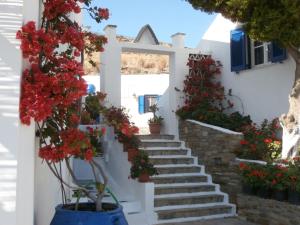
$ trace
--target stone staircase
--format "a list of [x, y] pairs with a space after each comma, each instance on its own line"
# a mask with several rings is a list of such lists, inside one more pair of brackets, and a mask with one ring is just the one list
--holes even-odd
[[191, 155], [191, 150], [185, 147], [184, 142], [174, 140], [174, 136], [170, 135], [140, 135], [141, 143], [140, 149], [146, 151], [149, 155], [151, 161], [157, 169], [159, 174], [151, 178], [155, 185], [155, 196], [154, 203], [155, 211], [158, 216], [158, 220], [156, 224], [172, 224], [178, 222], [194, 221], [206, 219], [221, 218], [235, 216], [236, 212], [235, 205], [229, 203], [227, 194], [221, 192], [219, 185], [212, 183], [211, 176], [205, 173], [205, 169], [203, 165], [199, 165], [197, 158]]

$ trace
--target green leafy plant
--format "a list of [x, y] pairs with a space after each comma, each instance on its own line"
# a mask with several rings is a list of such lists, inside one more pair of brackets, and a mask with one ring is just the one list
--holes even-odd
[[148, 120], [148, 123], [151, 124], [162, 124], [163, 120], [164, 120], [163, 117], [159, 116], [156, 115], [156, 114], [159, 110], [158, 106], [156, 105], [158, 104], [153, 104], [153, 105], [149, 107], [150, 112], [154, 113], [153, 114], [153, 117]]

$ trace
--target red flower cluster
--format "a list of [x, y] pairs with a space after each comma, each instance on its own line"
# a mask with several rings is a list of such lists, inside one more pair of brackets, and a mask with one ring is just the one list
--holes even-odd
[[109, 17], [109, 10], [106, 8], [99, 8], [98, 11], [100, 18], [103, 19], [107, 20]]

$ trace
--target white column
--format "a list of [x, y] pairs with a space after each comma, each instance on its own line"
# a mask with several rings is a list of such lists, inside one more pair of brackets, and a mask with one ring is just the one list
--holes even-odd
[[100, 86], [101, 84], [101, 91], [107, 93], [107, 97], [108, 103], [117, 106], [121, 106], [121, 48], [116, 38], [116, 25], [109, 25], [104, 28], [105, 35], [108, 39], [108, 43], [104, 47], [105, 51], [101, 53], [100, 77], [101, 81]]
[[175, 90], [179, 90], [178, 89], [182, 90], [183, 85], [183, 81], [185, 77], [188, 73], [188, 67], [186, 66], [190, 50], [185, 48], [184, 39], [185, 34], [181, 33], [177, 33], [172, 36], [172, 46], [175, 51], [170, 56], [170, 63], [169, 61], [170, 69], [169, 95], [170, 107], [170, 112], [171, 110], [170, 117], [168, 123], [167, 129], [167, 133], [173, 134], [177, 139], [179, 135], [178, 130], [178, 121], [175, 113], [181, 100], [180, 97], [183, 94]]
[[[16, 120], [13, 125], [16, 126], [16, 132], [9, 134], [12, 142], [16, 144], [17, 162], [17, 187], [16, 210], [16, 220], [15, 224], [20, 225], [27, 224], [32, 225], [34, 222], [34, 172], [35, 150], [35, 129], [34, 122], [29, 126], [22, 126], [18, 118], [19, 113], [17, 110]], [[12, 5], [11, 8], [5, 13], [11, 13], [15, 16], [19, 15], [20, 19], [18, 25], [20, 26], [24, 23], [31, 20], [38, 21], [39, 17], [39, 8], [40, 0], [26, 0], [20, 1], [20, 5]], [[17, 50], [18, 52], [14, 59], [12, 63], [18, 65], [17, 71], [15, 71], [18, 78], [18, 93], [17, 97], [19, 102], [20, 85], [20, 81], [23, 68], [23, 62], [20, 50]], [[20, 7], [18, 13], [12, 12], [12, 8], [17, 8], [15, 7]], [[15, 50], [17, 49], [11, 46]], [[10, 51], [3, 51], [6, 52], [7, 53]], [[2, 128], [6, 129], [5, 126]]]

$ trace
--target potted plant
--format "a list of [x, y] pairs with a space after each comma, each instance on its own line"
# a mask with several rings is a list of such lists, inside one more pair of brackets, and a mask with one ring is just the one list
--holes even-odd
[[293, 204], [300, 205], [300, 160], [299, 162], [298, 158], [295, 158], [290, 162], [289, 162], [288, 181], [288, 201]]
[[271, 183], [270, 184], [271, 189], [273, 193], [273, 198], [279, 201], [283, 201], [287, 200], [287, 193], [288, 183], [287, 181], [288, 177], [287, 173], [288, 169], [289, 168], [281, 165], [272, 165], [268, 168], [270, 168], [270, 177], [269, 179]]
[[164, 119], [160, 116], [157, 116], [156, 114], [159, 110], [157, 106], [157, 104], [155, 104], [149, 107], [150, 111], [151, 112], [153, 113], [153, 117], [148, 120], [149, 128], [151, 134], [160, 134], [161, 127], [163, 120]]
[[136, 179], [134, 178], [138, 178], [139, 182], [149, 182], [151, 176], [158, 174], [158, 173], [155, 167], [149, 162], [149, 158], [147, 153], [144, 151], [139, 151], [139, 155], [138, 153], [134, 158], [132, 163], [133, 165], [131, 168], [131, 178]]

